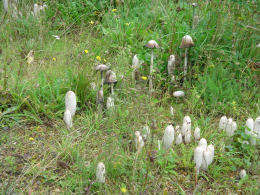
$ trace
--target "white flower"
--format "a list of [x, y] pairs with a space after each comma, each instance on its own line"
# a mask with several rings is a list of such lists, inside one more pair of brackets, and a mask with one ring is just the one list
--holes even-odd
[[74, 92], [73, 91], [69, 91], [66, 93], [65, 100], [65, 110], [69, 110], [71, 114], [72, 118], [75, 114], [76, 110], [76, 96]]
[[163, 145], [166, 150], [170, 148], [174, 140], [174, 127], [172, 125], [168, 125], [165, 130], [163, 138], [162, 142], [163, 140]]
[[199, 140], [200, 138], [200, 128], [198, 127], [196, 127], [194, 132], [194, 136], [195, 140]]
[[135, 136], [135, 140], [136, 148], [137, 152], [140, 152], [142, 149], [144, 145], [144, 140], [143, 142], [142, 136], [141, 136], [139, 131], [136, 131], [135, 134], [136, 138]]
[[96, 174], [96, 181], [100, 183], [105, 183], [105, 165], [101, 162], [99, 162], [97, 167]]
[[176, 145], [180, 145], [182, 142], [182, 135], [183, 134], [179, 133], [176, 139]]
[[64, 114], [64, 118], [63, 119], [67, 127], [67, 129], [68, 129], [72, 128], [72, 118], [71, 114], [69, 110], [65, 110]]
[[246, 175], [247, 175], [245, 170], [243, 169], [242, 169], [239, 174], [240, 179], [244, 178]]
[[219, 123], [219, 129], [221, 129], [225, 130], [227, 123], [227, 117], [226, 116], [222, 116]]

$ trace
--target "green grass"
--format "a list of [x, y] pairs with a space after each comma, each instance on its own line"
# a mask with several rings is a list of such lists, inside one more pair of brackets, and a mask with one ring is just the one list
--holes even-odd
[[[85, 1], [81, 4], [78, 0], [72, 1], [46, 1], [50, 8], [39, 19], [26, 15], [32, 7], [32, 3], [22, 3], [18, 6], [24, 16], [14, 20], [8, 13], [0, 28], [0, 38], [2, 53], [0, 57], [0, 165], [0, 194], [34, 193], [39, 194], [53, 193], [72, 194], [88, 193], [95, 194], [120, 194], [122, 186], [126, 188], [128, 194], [172, 194], [173, 192], [181, 194], [224, 194], [231, 193], [258, 194], [260, 174], [259, 146], [245, 145], [241, 143], [250, 138], [244, 133], [246, 118], [259, 116], [260, 101], [259, 84], [259, 49], [255, 47], [259, 42], [259, 26], [257, 12], [260, 4], [256, 1], [245, 2], [227, 0], [223, 1], [213, 0], [208, 4], [200, 2], [197, 11], [201, 20], [195, 29], [191, 29], [192, 1], [176, 1], [142, 0], [126, 1], [116, 7], [105, 1]], [[186, 114], [192, 118], [192, 131], [199, 125], [202, 136], [215, 146], [215, 158], [208, 171], [200, 173], [199, 184], [195, 186], [195, 178], [193, 152], [197, 144], [194, 140], [188, 145], [173, 146], [168, 153], [158, 149], [157, 140], [161, 140], [167, 124], [181, 125], [183, 118]], [[91, 90], [90, 82], [100, 83], [100, 76], [92, 68], [99, 63], [106, 63], [116, 72], [118, 81], [115, 90], [115, 109], [112, 114], [105, 110], [103, 118], [98, 114], [96, 108], [96, 91]], [[131, 60], [135, 53], [143, 62], [140, 70], [141, 76], [149, 76], [150, 51], [143, 46], [151, 39], [157, 40], [161, 48], [155, 51], [155, 93], [151, 96], [148, 92], [148, 82], [140, 80], [136, 86], [131, 80]], [[67, 130], [63, 120], [64, 98], [67, 90], [73, 90], [77, 96], [77, 113], [73, 120], [73, 129]], [[146, 125], [150, 126], [153, 119], [157, 121], [157, 128], [153, 130], [154, 140], [152, 146], [150, 139], [141, 153], [137, 155], [134, 142], [134, 132]], [[189, 79], [182, 84], [184, 50], [179, 48], [182, 37], [187, 34], [191, 35], [196, 45], [190, 49], [189, 68]], [[224, 115], [231, 117], [237, 121], [238, 129], [232, 139], [227, 138], [224, 132], [218, 129], [219, 118]], [[170, 83], [166, 71], [168, 56], [175, 53], [178, 61], [175, 72], [178, 82], [174, 85]], [[105, 163], [106, 169], [106, 184], [95, 183], [96, 165], [101, 161]], [[187, 93], [184, 99], [177, 100], [172, 96], [172, 92], [181, 89]], [[34, 64], [27, 64], [25, 57], [32, 48], [35, 52]], [[241, 169], [246, 169], [248, 176], [240, 181], [236, 179]], [[175, 108], [175, 117], [169, 115], [170, 105]], [[105, 98], [109, 97], [109, 88], [105, 85]], [[157, 151], [152, 161], [150, 151]], [[51, 35], [58, 35], [62, 38], [58, 41]], [[97, 61], [96, 56], [101, 56], [101, 62]]]

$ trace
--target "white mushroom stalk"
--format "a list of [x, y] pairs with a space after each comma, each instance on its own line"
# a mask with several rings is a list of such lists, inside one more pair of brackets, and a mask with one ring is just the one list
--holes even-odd
[[151, 52], [151, 59], [150, 68], [149, 83], [149, 92], [152, 92], [153, 88], [152, 78], [153, 72], [153, 68], [154, 54], [153, 49], [155, 48], [159, 48], [159, 46], [155, 40], [151, 40], [145, 45], [148, 49], [149, 47], [152, 51]]
[[168, 71], [168, 75], [170, 76], [172, 83], [175, 79], [174, 75], [175, 65], [175, 60], [176, 62], [175, 57], [174, 55], [170, 55], [169, 60], [168, 58], [168, 63], [167, 67]]
[[139, 131], [136, 131], [135, 134], [135, 141], [136, 149], [138, 153], [141, 152], [142, 149], [144, 145], [144, 142], [141, 135]]
[[108, 97], [107, 100], [106, 106], [108, 110], [112, 110], [114, 107], [114, 98], [112, 97]]
[[184, 79], [186, 78], [188, 66], [188, 54], [189, 48], [194, 46], [194, 43], [191, 37], [192, 36], [186, 35], [182, 38], [182, 41], [180, 47], [181, 48], [185, 48], [185, 52], [184, 67]]
[[69, 91], [66, 93], [65, 100], [65, 110], [69, 110], [71, 114], [72, 118], [75, 115], [76, 111], [76, 96], [74, 92], [73, 91]]
[[72, 118], [71, 114], [69, 110], [65, 110], [63, 119], [66, 125], [67, 129], [71, 129], [72, 127]]
[[3, 5], [5, 12], [8, 12], [8, 0], [3, 0]]
[[142, 136], [144, 139], [144, 141], [147, 141], [150, 135], [150, 130], [149, 125], [148, 127], [147, 125], [143, 127], [142, 132]]
[[[193, 17], [192, 28], [194, 29], [197, 23], [195, 23], [195, 19], [196, 15], [195, 16], [196, 12], [195, 14], [195, 8], [199, 5], [196, 3], [192, 3], [193, 11]], [[197, 17], [198, 17], [198, 16], [197, 15]]]
[[202, 138], [199, 142], [199, 143], [195, 150], [194, 151], [194, 158], [196, 174], [195, 177], [195, 182], [197, 185], [197, 177], [199, 173], [200, 169], [207, 170], [209, 165], [213, 162], [214, 156], [214, 146], [212, 145], [207, 146], [207, 142], [206, 139]]
[[99, 183], [105, 183], [105, 165], [101, 162], [99, 162], [96, 170], [96, 181]]
[[195, 140], [199, 140], [200, 138], [200, 128], [198, 127], [196, 127], [194, 132], [194, 136]]
[[95, 68], [96, 71], [100, 71], [101, 75], [101, 88], [103, 89], [104, 80], [103, 79], [103, 72], [108, 70], [111, 68], [109, 67], [104, 64], [99, 64], [101, 65], [97, 65]]
[[132, 60], [132, 66], [131, 66], [133, 70], [132, 73], [132, 79], [135, 80], [136, 80], [136, 74], [140, 66], [139, 60], [137, 56], [138, 55], [134, 55], [133, 59]]
[[174, 140], [174, 127], [172, 125], [168, 125], [165, 130], [164, 135], [162, 140], [164, 148], [167, 150], [170, 148]]

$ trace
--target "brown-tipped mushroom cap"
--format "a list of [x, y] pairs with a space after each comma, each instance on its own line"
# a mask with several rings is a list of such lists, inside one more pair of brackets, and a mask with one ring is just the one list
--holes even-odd
[[192, 36], [186, 35], [182, 38], [182, 41], [180, 47], [181, 48], [189, 48], [194, 46], [194, 43], [191, 37]]
[[105, 84], [109, 84], [116, 83], [117, 82], [116, 78], [116, 74], [111, 70], [107, 71], [105, 79]]
[[145, 46], [148, 48], [159, 48], [159, 46], [155, 40], [150, 40]]
[[109, 67], [104, 64], [99, 64], [101, 65], [97, 65], [95, 68], [96, 71], [105, 71], [110, 69], [110, 67]]

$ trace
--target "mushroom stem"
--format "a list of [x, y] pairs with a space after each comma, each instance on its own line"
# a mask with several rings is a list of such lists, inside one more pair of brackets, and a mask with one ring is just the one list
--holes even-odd
[[101, 71], [101, 88], [103, 91], [103, 82], [104, 84], [103, 75], [103, 71]]
[[114, 93], [114, 90], [113, 85], [115, 84], [111, 83], [111, 95], [115, 94]]
[[186, 79], [187, 72], [188, 66], [188, 49], [190, 48], [185, 48], [185, 53], [184, 66], [184, 79]]
[[198, 172], [197, 168], [195, 168], [195, 186], [197, 186]]
[[193, 11], [192, 24], [192, 28], [193, 30], [195, 26], [194, 23], [195, 10], [195, 6], [193, 6]]
[[149, 84], [149, 92], [151, 92], [153, 88], [152, 78], [153, 68], [153, 59], [154, 57], [153, 50], [152, 48], [151, 58], [150, 69]]

